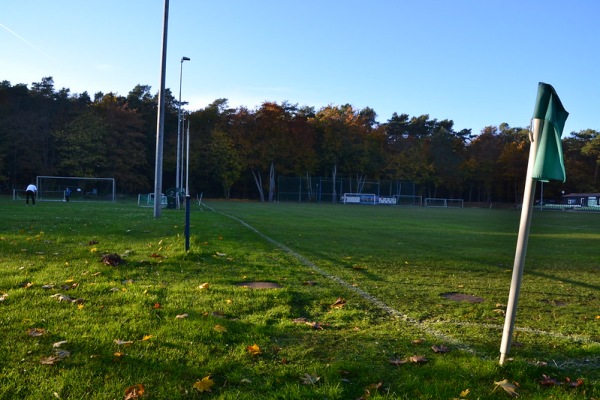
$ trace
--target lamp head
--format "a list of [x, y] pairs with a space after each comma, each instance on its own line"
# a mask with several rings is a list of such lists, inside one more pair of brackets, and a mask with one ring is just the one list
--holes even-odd
[[186, 57], [182, 57], [181, 62], [186, 61], [190, 61], [190, 58]]

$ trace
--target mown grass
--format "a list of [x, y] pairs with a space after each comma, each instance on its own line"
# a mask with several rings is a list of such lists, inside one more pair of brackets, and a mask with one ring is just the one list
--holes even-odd
[[[193, 209], [191, 250], [184, 252], [183, 211], [164, 210], [162, 218], [153, 219], [151, 209], [138, 208], [133, 204], [42, 203], [34, 207], [0, 199], [0, 295], [7, 294], [0, 304], [0, 398], [124, 399], [127, 387], [142, 383], [146, 398], [285, 399], [453, 399], [463, 394], [467, 399], [509, 398], [508, 394], [493, 384], [504, 379], [518, 383], [521, 397], [535, 399], [588, 399], [600, 397], [600, 315], [598, 247], [600, 215], [537, 211], [534, 216], [517, 319], [516, 345], [511, 352], [511, 362], [498, 366], [503, 306], [508, 296], [519, 216], [516, 210], [407, 208], [303, 204], [264, 204], [240, 202], [209, 202], [214, 211]], [[544, 374], [560, 380], [583, 378], [583, 385], [541, 386]], [[440, 296], [454, 291], [483, 298], [481, 303], [456, 302]], [[250, 281], [279, 282], [281, 289], [247, 289], [237, 284]], [[71, 354], [50, 366], [39, 361], [54, 354], [54, 342]], [[102, 253], [119, 253], [126, 262], [115, 267], [100, 263]], [[194, 389], [193, 384], [207, 375], [215, 383], [208, 393]], [[389, 362], [415, 355], [425, 356], [429, 362], [394, 365]], [[82, 305], [57, 300], [56, 293], [83, 299]], [[430, 346], [444, 344], [452, 351], [436, 355]], [[258, 345], [262, 354], [250, 355], [247, 346]], [[26, 332], [33, 327], [45, 330], [35, 338]], [[342, 308], [331, 307], [339, 297], [347, 302]], [[272, 241], [243, 225], [241, 219]], [[67, 291], [60, 286], [78, 284]], [[115, 340], [134, 342], [120, 346]]]

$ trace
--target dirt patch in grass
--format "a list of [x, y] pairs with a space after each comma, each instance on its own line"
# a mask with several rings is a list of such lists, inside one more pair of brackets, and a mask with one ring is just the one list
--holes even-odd
[[445, 293], [441, 294], [441, 296], [447, 299], [455, 301], [463, 301], [471, 303], [480, 303], [484, 301], [484, 299], [483, 298], [467, 294], [460, 293], [454, 292], [448, 292], [450, 293]]

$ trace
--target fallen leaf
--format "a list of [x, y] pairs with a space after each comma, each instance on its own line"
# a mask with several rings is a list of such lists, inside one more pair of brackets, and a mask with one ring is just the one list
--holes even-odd
[[31, 282], [27, 282], [22, 286], [25, 288], [29, 288], [33, 286], [35, 284]]
[[215, 383], [214, 381], [210, 379], [210, 376], [207, 376], [194, 383], [193, 388], [197, 390], [202, 393], [203, 392], [211, 392], [211, 388]]
[[409, 358], [410, 362], [417, 363], [425, 363], [429, 361], [423, 356], [414, 355], [410, 357]]
[[566, 383], [571, 387], [575, 388], [580, 386], [583, 385], [584, 381], [584, 380], [580, 378], [574, 381], [570, 381], [572, 380], [568, 377], [566, 378], [565, 379], [565, 383]]
[[425, 338], [418, 338], [420, 339], [415, 339], [411, 341], [411, 344], [416, 345], [423, 344], [425, 342]]
[[56, 298], [61, 302], [64, 301], [68, 302], [72, 302], [73, 300], [72, 298], [66, 295], [65, 295], [58, 293], [51, 296], [49, 297]]
[[397, 359], [390, 359], [389, 362], [393, 365], [397, 366], [402, 365], [408, 363], [408, 360], [406, 359], [401, 359], [395, 358]]
[[119, 361], [127, 354], [120, 352], [116, 352], [112, 355], [114, 356], [114, 361]]
[[115, 339], [114, 342], [115, 344], [120, 345], [128, 345], [133, 344], [133, 341], [126, 341], [118, 339]]
[[161, 307], [160, 303], [155, 303], [153, 306], [154, 309], [159, 309]]
[[112, 253], [114, 254], [106, 254], [102, 256], [101, 262], [107, 265], [112, 266], [117, 266], [123, 263], [123, 259], [117, 254]]
[[254, 345], [247, 346], [247, 350], [252, 356], [256, 356], [262, 354], [262, 352], [260, 348], [257, 344], [252, 344]]
[[65, 341], [61, 341], [53, 343], [53, 348], [58, 348], [64, 344], [68, 343], [67, 342], [66, 339]]
[[45, 284], [47, 285], [43, 285], [42, 288], [42, 289], [47, 290], [54, 288], [54, 285], [52, 284]]
[[547, 375], [544, 374], [542, 375], [543, 379], [538, 382], [543, 386], [551, 386], [560, 385], [560, 383], [555, 379]]
[[144, 335], [142, 339], [141, 339], [142, 341], [146, 341], [152, 338], [152, 335]]
[[5, 301], [8, 296], [8, 294], [4, 293], [6, 294], [1, 295], [0, 298], [0, 302], [1, 302]]
[[60, 358], [56, 355], [52, 356], [51, 356], [43, 358], [40, 361], [41, 364], [46, 365], [53, 365], [59, 361], [60, 361]]
[[39, 337], [46, 333], [45, 329], [41, 328], [31, 328], [26, 331], [29, 337]]
[[499, 387], [500, 387], [506, 391], [510, 396], [514, 397], [518, 397], [520, 395], [516, 392], [517, 386], [512, 383], [511, 383], [506, 379], [503, 380], [498, 382], [493, 383], [497, 386], [493, 389], [495, 390]]
[[450, 349], [444, 345], [439, 345], [441, 346], [434, 345], [433, 347], [432, 345], [432, 350], [436, 353], [446, 353], [450, 351]]
[[102, 272], [97, 272], [91, 275], [92, 277], [96, 277], [100, 275], [101, 275]]
[[220, 257], [224, 257], [228, 255], [226, 253], [216, 252], [216, 255]]
[[209, 287], [209, 283], [204, 283], [200, 285], [199, 284], [198, 289], [208, 289]]
[[55, 351], [56, 355], [60, 358], [59, 359], [67, 358], [66, 357], [70, 356], [71, 353], [69, 351], [61, 349], [56, 349]]
[[215, 324], [214, 330], [218, 332], [223, 333], [227, 332], [227, 330], [224, 326], [217, 324], [216, 326]]
[[466, 389], [462, 391], [461, 390], [460, 397], [461, 398], [466, 398], [470, 392], [470, 389]]
[[145, 391], [144, 385], [140, 384], [136, 384], [125, 389], [125, 395], [124, 400], [138, 399], [139, 398], [144, 395]]
[[340, 297], [330, 306], [333, 308], [342, 308], [347, 302], [346, 300]]
[[320, 377], [315, 374], [311, 374], [305, 373], [301, 378], [301, 382], [306, 385], [313, 385], [317, 383], [320, 379]]
[[183, 313], [185, 314], [176, 315], [175, 319], [184, 319], [188, 317], [188, 314], [187, 313]]

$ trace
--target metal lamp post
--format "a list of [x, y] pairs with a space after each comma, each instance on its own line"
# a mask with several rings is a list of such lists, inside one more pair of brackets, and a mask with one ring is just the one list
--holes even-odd
[[181, 135], [181, 100], [182, 78], [182, 67], [184, 61], [190, 61], [190, 58], [186, 57], [182, 57], [180, 63], [180, 85], [179, 90], [178, 113], [178, 118], [177, 141], [177, 149], [176, 182], [175, 184], [176, 188], [176, 196], [177, 208], [179, 208], [179, 197], [180, 179], [181, 153], [181, 142], [182, 144]]

